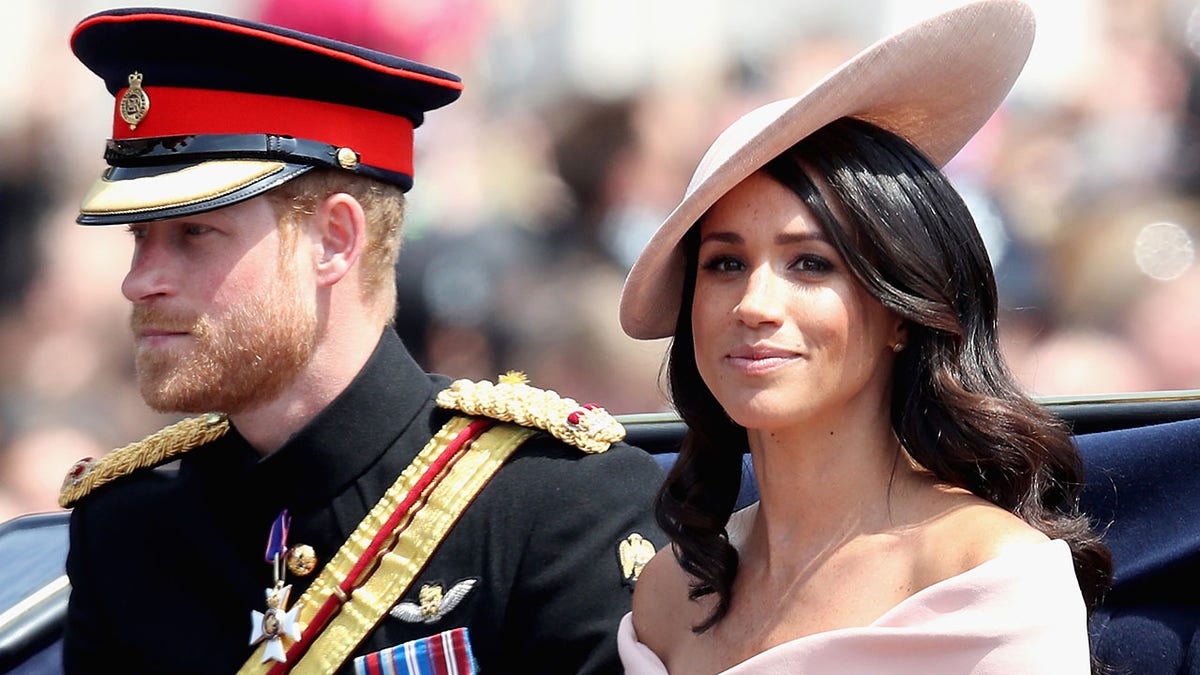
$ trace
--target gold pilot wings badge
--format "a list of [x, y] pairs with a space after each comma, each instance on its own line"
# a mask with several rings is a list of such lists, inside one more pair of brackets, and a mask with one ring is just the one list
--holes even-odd
[[440, 584], [424, 584], [418, 594], [418, 603], [407, 601], [400, 602], [388, 612], [391, 616], [407, 623], [435, 623], [455, 609], [477, 584], [478, 579], [470, 578], [458, 582], [445, 592]]

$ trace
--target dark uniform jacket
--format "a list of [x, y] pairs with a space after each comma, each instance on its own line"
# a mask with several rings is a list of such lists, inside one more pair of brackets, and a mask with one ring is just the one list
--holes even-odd
[[[275, 453], [261, 460], [235, 429], [215, 441], [189, 451], [175, 468], [136, 472], [85, 497], [74, 509], [67, 569], [73, 586], [63, 651], [67, 672], [180, 673], [231, 673], [250, 655], [251, 610], [264, 610], [265, 591], [274, 580], [264, 555], [272, 522], [285, 506], [292, 518], [288, 544], [311, 544], [318, 557], [318, 571], [303, 578], [288, 574], [293, 604], [364, 516], [452, 413], [434, 406], [435, 395], [450, 382], [423, 372], [389, 329], [371, 359], [349, 388]], [[661, 546], [662, 536], [653, 524], [652, 499], [663, 475], [653, 460], [640, 451], [619, 443], [603, 454], [587, 455], [542, 433], [525, 443], [483, 489], [401, 600], [416, 603], [421, 585], [437, 584], [447, 589], [464, 580], [478, 580], [458, 605], [434, 623], [410, 623], [388, 615], [356, 652], [358, 656], [456, 627], [468, 626], [472, 649], [483, 673], [619, 673], [614, 635], [621, 616], [630, 609], [631, 588], [618, 559], [619, 542], [635, 532]]]

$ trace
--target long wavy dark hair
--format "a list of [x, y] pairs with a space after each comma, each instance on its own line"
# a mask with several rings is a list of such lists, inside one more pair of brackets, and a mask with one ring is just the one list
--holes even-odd
[[[859, 120], [843, 118], [810, 135], [765, 166], [765, 173], [801, 197], [855, 276], [874, 298], [906, 320], [907, 348], [896, 356], [890, 411], [895, 433], [911, 457], [945, 484], [963, 488], [1011, 512], [1050, 537], [1065, 540], [1071, 548], [1076, 574], [1090, 612], [1096, 607], [1111, 581], [1111, 556], [1079, 508], [1083, 463], [1063, 423], [1022, 393], [1001, 357], [997, 331], [998, 299], [991, 264], [970, 213], [948, 180], [924, 155], [898, 136]], [[683, 301], [666, 367], [674, 404], [689, 428], [679, 456], [657, 498], [657, 521], [672, 540], [679, 565], [691, 576], [690, 599], [717, 594], [715, 609], [694, 630], [702, 633], [722, 619], [729, 609], [739, 559], [725, 529], [739, 491], [743, 454], [748, 451], [747, 430], [729, 419], [697, 371], [690, 312], [697, 270], [698, 226], [684, 240], [687, 262]], [[823, 181], [850, 222], [841, 224], [808, 173]]]

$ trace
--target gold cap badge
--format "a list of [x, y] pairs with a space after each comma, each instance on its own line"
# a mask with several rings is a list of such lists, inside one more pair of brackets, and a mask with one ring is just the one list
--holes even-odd
[[122, 96], [119, 105], [119, 112], [122, 119], [129, 124], [131, 130], [136, 129], [137, 125], [147, 116], [150, 105], [150, 100], [148, 95], [142, 87], [143, 75], [135, 71], [128, 76], [129, 87]]

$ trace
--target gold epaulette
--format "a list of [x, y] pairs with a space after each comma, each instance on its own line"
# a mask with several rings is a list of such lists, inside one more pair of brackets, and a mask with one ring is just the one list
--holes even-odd
[[615, 418], [602, 408], [591, 404], [582, 405], [570, 398], [561, 397], [553, 391], [539, 389], [528, 384], [523, 373], [510, 372], [500, 377], [497, 384], [486, 381], [457, 380], [447, 389], [439, 393], [436, 400], [438, 406], [476, 416], [483, 416], [528, 427], [544, 430], [563, 442], [589, 453], [605, 452], [612, 443], [621, 441], [625, 436], [625, 429]]
[[194, 448], [217, 439], [226, 433], [229, 428], [228, 420], [224, 414], [211, 413], [203, 416], [185, 419], [161, 430], [139, 441], [113, 451], [100, 460], [88, 458], [79, 461], [70, 470], [64, 480], [59, 499], [60, 506], [68, 508], [97, 488], [141, 469], [157, 466]]

